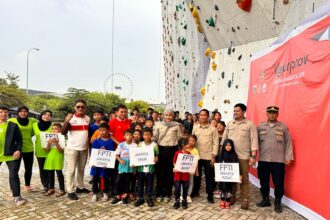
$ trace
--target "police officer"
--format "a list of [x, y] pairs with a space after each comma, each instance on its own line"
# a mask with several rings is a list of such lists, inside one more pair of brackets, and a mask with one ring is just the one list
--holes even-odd
[[277, 121], [279, 113], [279, 108], [275, 106], [268, 106], [266, 112], [268, 121], [261, 123], [258, 127], [259, 151], [258, 174], [260, 180], [262, 199], [257, 205], [259, 207], [264, 207], [271, 206], [269, 198], [270, 185], [269, 187], [270, 174], [272, 177], [272, 179], [275, 186], [275, 212], [280, 213], [282, 212], [281, 200], [283, 196], [284, 192], [284, 184], [285, 166], [290, 164], [293, 159], [293, 154], [291, 138], [289, 133], [288, 128], [284, 123]]

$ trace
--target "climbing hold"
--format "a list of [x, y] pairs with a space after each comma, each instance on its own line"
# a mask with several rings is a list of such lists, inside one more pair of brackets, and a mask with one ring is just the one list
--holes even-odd
[[181, 40], [181, 43], [184, 47], [186, 43], [186, 38], [185, 40], [184, 36]]
[[196, 7], [194, 7], [192, 13], [193, 17], [195, 18], [199, 18], [198, 11]]
[[187, 24], [185, 24], [183, 28], [186, 29], [187, 29]]
[[200, 10], [200, 6], [197, 6], [197, 9]]
[[283, 4], [288, 4], [289, 2], [289, 0], [283, 0]]
[[209, 56], [211, 51], [210, 47], [208, 47], [205, 51], [205, 56]]
[[237, 31], [233, 28], [235, 27], [232, 27], [232, 32], [236, 32]]
[[229, 80], [227, 85], [229, 89], [230, 87], [231, 89], [232, 81], [232, 80]]
[[204, 96], [206, 91], [206, 90], [205, 86], [201, 88], [200, 92], [202, 96]]
[[180, 38], [179, 36], [178, 41], [179, 47], [181, 44], [181, 36]]
[[185, 83], [187, 87], [189, 84], [189, 80], [186, 80], [186, 83]]
[[211, 54], [212, 59], [215, 59], [216, 55], [216, 52], [214, 50]]
[[222, 72], [221, 75], [221, 76], [223, 80], [225, 76], [225, 72]]
[[192, 4], [192, 2], [190, 2], [189, 7], [190, 11], [192, 12], [194, 8]]
[[215, 10], [218, 11], [219, 9], [217, 5], [215, 5]]
[[200, 24], [200, 22], [199, 18], [194, 18], [196, 24]]
[[207, 20], [208, 25], [211, 27], [215, 27], [215, 22], [213, 18], [211, 16], [209, 20]]
[[198, 103], [198, 105], [201, 109], [203, 105], [203, 100], [200, 100]]
[[199, 23], [197, 26], [197, 28], [198, 32], [202, 33], [203, 31], [202, 27]]
[[242, 53], [238, 58], [238, 60], [241, 60], [242, 56]]
[[212, 65], [213, 72], [214, 71], [216, 71], [217, 65], [213, 60]]
[[184, 60], [184, 65], [186, 66], [188, 62], [187, 60], [188, 59]]
[[241, 8], [243, 11], [250, 12], [252, 3], [252, 0], [236, 0], [236, 2], [239, 8]]

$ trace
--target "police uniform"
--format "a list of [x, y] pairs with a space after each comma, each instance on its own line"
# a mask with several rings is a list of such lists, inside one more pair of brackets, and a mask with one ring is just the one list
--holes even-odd
[[[272, 176], [272, 179], [275, 186], [275, 209], [276, 205], [280, 206], [282, 198], [284, 194], [284, 185], [285, 165], [285, 161], [291, 161], [294, 159], [293, 156], [292, 143], [288, 128], [284, 123], [277, 121], [273, 123], [268, 122], [262, 122], [258, 127], [259, 156], [258, 169], [258, 174], [260, 181], [261, 189], [260, 189], [263, 199], [263, 201], [256, 205], [260, 206], [258, 207], [270, 206], [268, 195], [269, 195], [270, 187], [269, 185], [270, 175]], [[267, 108], [267, 112], [278, 112], [279, 108], [275, 106], [270, 106]]]

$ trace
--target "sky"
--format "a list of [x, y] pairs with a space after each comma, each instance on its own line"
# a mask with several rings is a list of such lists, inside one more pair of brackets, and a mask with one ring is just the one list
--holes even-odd
[[[19, 87], [26, 88], [27, 51], [31, 48], [38, 48], [40, 51], [31, 51], [29, 57], [29, 89], [63, 93], [70, 87], [83, 88], [90, 91], [111, 91], [111, 81], [108, 77], [111, 73], [112, 47], [112, 8], [113, 0], [0, 0], [0, 76], [4, 77], [6, 72], [14, 73], [20, 76]], [[115, 91], [116, 94], [127, 97], [133, 89], [132, 98], [155, 103], [165, 102], [165, 91], [163, 71], [161, 67], [161, 5], [160, 0], [115, 0], [114, 51], [114, 63], [113, 67], [114, 73], [122, 73], [128, 77], [114, 75], [114, 86], [123, 88]]]

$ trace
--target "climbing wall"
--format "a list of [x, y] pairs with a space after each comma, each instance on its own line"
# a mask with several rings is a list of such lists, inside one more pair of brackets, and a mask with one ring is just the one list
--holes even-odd
[[210, 54], [210, 66], [205, 87], [206, 91], [203, 102], [203, 107], [211, 110], [218, 109], [222, 114], [223, 120], [228, 121], [232, 119], [233, 113], [233, 105], [240, 102], [245, 104], [247, 100], [248, 91], [250, 63], [252, 54], [270, 45], [275, 38], [270, 39], [264, 40], [225, 49], [218, 50]]
[[181, 112], [187, 111], [196, 112], [199, 110], [198, 102], [202, 99], [201, 95], [199, 91], [204, 86], [209, 66], [209, 59], [203, 55], [203, 52], [209, 45], [204, 36], [203, 33], [199, 32], [195, 20], [189, 7], [189, 1], [177, 1], [163, 0], [162, 5], [163, 35], [163, 46], [164, 60], [165, 80], [167, 107], [177, 110]]
[[226, 121], [232, 118], [232, 106], [238, 102], [247, 103], [247, 85], [248, 87], [251, 54], [266, 48], [279, 36], [292, 29], [316, 10], [326, 4], [329, 0], [228, 0], [189, 0], [183, 1], [163, 0], [164, 59], [166, 82], [166, 98], [168, 107], [178, 110], [196, 112], [202, 107], [210, 110], [219, 109]]

